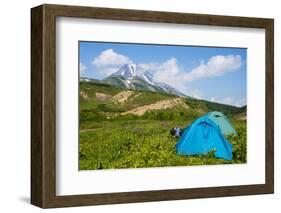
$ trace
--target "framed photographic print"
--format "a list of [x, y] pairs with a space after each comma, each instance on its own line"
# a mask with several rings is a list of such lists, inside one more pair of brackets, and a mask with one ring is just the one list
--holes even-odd
[[31, 97], [32, 126], [31, 135], [31, 203], [42, 208], [170, 200], [273, 193], [274, 187], [274, 26], [273, 19], [206, 15], [149, 11], [55, 5], [42, 5], [31, 9]]

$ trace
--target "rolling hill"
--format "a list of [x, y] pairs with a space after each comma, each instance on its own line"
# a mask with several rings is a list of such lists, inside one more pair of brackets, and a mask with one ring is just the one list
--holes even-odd
[[179, 96], [162, 92], [156, 92], [130, 89], [126, 89], [99, 82], [91, 82], [82, 81], [80, 84], [80, 122], [88, 121], [117, 120], [145, 119], [156, 120], [191, 120], [211, 111], [222, 111], [227, 117], [240, 119], [242, 114], [246, 116], [246, 107], [238, 107], [227, 105], [186, 97]]

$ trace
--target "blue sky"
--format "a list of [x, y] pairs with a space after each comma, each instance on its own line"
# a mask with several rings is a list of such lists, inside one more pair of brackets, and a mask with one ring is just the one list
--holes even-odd
[[160, 45], [136, 44], [113, 43], [93, 42], [79, 42], [80, 66], [80, 76], [98, 79], [103, 79], [127, 63], [136, 63], [154, 75], [155, 80], [169, 84], [184, 93], [193, 97], [231, 105], [242, 106], [246, 104], [246, 69], [247, 49], [243, 48], [186, 46]]

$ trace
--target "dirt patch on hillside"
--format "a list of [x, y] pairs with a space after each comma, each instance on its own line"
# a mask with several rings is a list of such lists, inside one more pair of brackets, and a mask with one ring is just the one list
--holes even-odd
[[80, 91], [80, 97], [81, 95], [84, 99], [88, 100], [86, 99], [90, 99], [89, 98], [88, 94], [84, 91]]
[[110, 99], [112, 96], [104, 93], [95, 92], [97, 93], [95, 94], [97, 99], [103, 101]]
[[144, 114], [145, 112], [153, 110], [158, 110], [171, 108], [177, 106], [183, 107], [185, 108], [189, 108], [189, 106], [184, 102], [182, 98], [173, 98], [175, 99], [166, 100], [162, 100], [157, 102], [153, 104], [143, 106], [139, 107], [133, 109], [122, 113], [122, 115], [130, 114], [134, 114], [140, 116]]
[[130, 97], [130, 101], [134, 100], [136, 98], [142, 94], [141, 92], [138, 93], [134, 95], [135, 96]]
[[136, 93], [132, 91], [123, 91], [112, 97], [111, 101], [117, 104], [118, 103], [123, 103], [127, 102], [130, 97]]

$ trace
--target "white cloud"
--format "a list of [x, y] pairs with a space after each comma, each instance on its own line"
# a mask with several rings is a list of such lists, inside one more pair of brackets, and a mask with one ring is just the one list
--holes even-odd
[[100, 55], [99, 55], [93, 59], [92, 63], [94, 67], [94, 72], [97, 72], [98, 76], [100, 76], [101, 79], [110, 75], [119, 69], [122, 65], [134, 62], [130, 59], [130, 58], [124, 55], [120, 54], [116, 52], [112, 49], [107, 49], [100, 53]]
[[156, 66], [156, 63], [150, 64], [144, 64], [143, 67], [149, 67], [154, 69], [156, 79], [163, 82], [172, 84], [174, 81], [176, 85], [181, 85], [187, 83], [185, 82], [191, 81], [202, 78], [208, 78], [217, 76], [221, 76], [227, 73], [232, 72], [236, 70], [241, 67], [242, 63], [240, 55], [229, 55], [225, 56], [221, 55], [217, 55], [210, 58], [207, 63], [203, 61], [195, 68], [188, 72], [184, 71], [182, 67], [178, 63], [176, 58], [171, 58], [162, 64]]
[[99, 72], [97, 73], [102, 77], [100, 78], [104, 78], [110, 75], [118, 70], [121, 66], [110, 66], [106, 67], [95, 69], [95, 72]]
[[176, 59], [172, 57], [173, 58], [171, 58], [162, 64], [158, 65], [155, 70], [152, 70], [155, 80], [158, 81], [166, 83], [172, 85], [170, 86], [176, 85], [181, 86], [183, 82], [180, 78], [184, 73], [185, 72], [181, 71], [180, 67]]
[[246, 98], [238, 99], [233, 98], [235, 97], [227, 97], [220, 99], [218, 99], [213, 97], [209, 99], [212, 102], [220, 103], [230, 105], [239, 107], [247, 105], [246, 104]]
[[[207, 62], [201, 61], [199, 65], [190, 71], [188, 72], [184, 70], [182, 66], [181, 67], [176, 58], [172, 57], [166, 61], [162, 63], [144, 63], [138, 64], [143, 70], [151, 72], [154, 76], [154, 80], [165, 83], [175, 88], [185, 94], [192, 97], [199, 99], [203, 99], [203, 95], [201, 91], [197, 89], [191, 89], [187, 83], [198, 79], [215, 77], [224, 75], [228, 73], [236, 71], [237, 69], [241, 67], [242, 63], [241, 57], [238, 55], [217, 55], [210, 58]], [[106, 77], [119, 69], [122, 65], [133, 62], [130, 58], [126, 56], [116, 52], [112, 49], [108, 49], [101, 52], [98, 56], [93, 59], [92, 63], [94, 66], [94, 71], [102, 78]], [[230, 98], [227, 98], [214, 101], [217, 102], [234, 105], [243, 105], [245, 101], [240, 103], [236, 100]], [[80, 64], [80, 70], [82, 67]]]
[[185, 80], [182, 78], [184, 74], [183, 68], [180, 66], [176, 58], [173, 57], [161, 64], [154, 63], [146, 64], [142, 64], [141, 66], [145, 69], [153, 73], [154, 77], [156, 81], [165, 83], [175, 88], [183, 93], [187, 95], [198, 99], [202, 99], [203, 94], [200, 90], [191, 88], [187, 85]]
[[225, 56], [221, 55], [219, 55], [211, 57], [207, 63], [201, 62], [200, 65], [195, 68], [191, 71], [187, 73], [183, 76], [186, 81], [192, 81], [200, 78], [204, 78], [217, 76], [221, 76], [227, 73], [232, 72], [236, 70], [241, 67], [242, 61], [240, 56], [238, 55], [229, 55]]
[[186, 94], [194, 98], [199, 99], [203, 99], [203, 94], [200, 90], [196, 89], [194, 90], [188, 90]]
[[148, 71], [152, 73], [154, 73], [159, 67], [159, 63], [141, 63], [137, 65], [143, 69], [143, 70]]
[[241, 106], [239, 107], [247, 105], [247, 103], [246, 98], [244, 98], [236, 100], [235, 105], [237, 106]]
[[154, 62], [154, 64], [148, 64], [142, 65], [154, 69], [155, 78], [160, 81], [176, 85], [181, 86], [187, 82], [202, 78], [208, 78], [217, 76], [221, 76], [230, 72], [236, 71], [237, 69], [241, 67], [242, 63], [240, 55], [229, 55], [225, 56], [221, 55], [217, 55], [210, 58], [207, 63], [203, 61], [195, 68], [188, 72], [184, 71], [182, 67], [178, 63], [177, 59], [173, 57], [168, 60], [162, 64], [156, 66]]
[[92, 64], [97, 67], [103, 67], [123, 65], [123, 64], [132, 63], [132, 60], [127, 57], [127, 56], [117, 53], [112, 49], [108, 49], [106, 50], [105, 50], [98, 56], [92, 61]]
[[84, 73], [84, 71], [88, 68], [81, 62], [80, 61], [79, 67], [80, 73]]
[[141, 65], [145, 68], [150, 69], [154, 75], [155, 80], [166, 83], [177, 89], [185, 94], [193, 97], [202, 99], [202, 93], [198, 90], [193, 90], [188, 87], [188, 82], [196, 80], [201, 78], [208, 78], [217, 76], [221, 76], [228, 73], [236, 70], [241, 67], [242, 62], [241, 61], [241, 57], [238, 55], [229, 55], [225, 56], [221, 55], [211, 57], [205, 64], [202, 60], [200, 64], [189, 72], [184, 71], [184, 70], [179, 64], [176, 58], [173, 57], [161, 64], [154, 63], [146, 64]]

